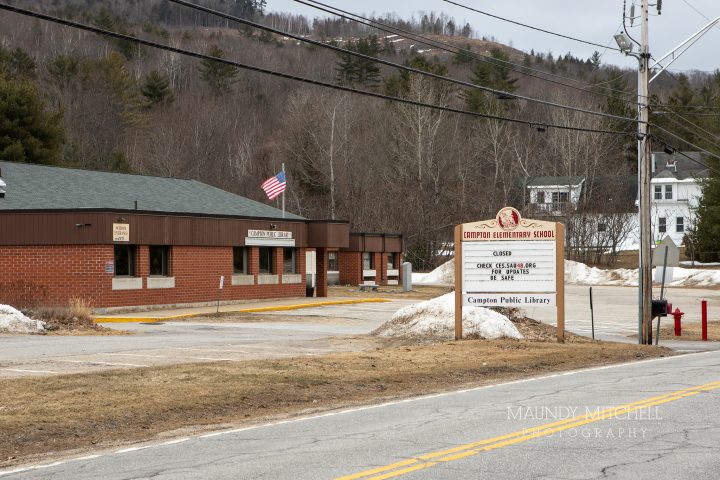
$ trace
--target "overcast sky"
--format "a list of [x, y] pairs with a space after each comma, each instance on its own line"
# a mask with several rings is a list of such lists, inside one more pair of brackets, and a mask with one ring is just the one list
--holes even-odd
[[[460, 3], [507, 18], [604, 45], [609, 45], [622, 22], [622, 0], [454, 0]], [[322, 0], [322, 2], [348, 11], [367, 15], [393, 13], [404, 18], [419, 17], [425, 12], [443, 12], [455, 18], [458, 23], [470, 22], [478, 36], [495, 37], [500, 42], [528, 52], [532, 49], [546, 53], [550, 51], [555, 55], [571, 52], [575, 56], [586, 59], [598, 48], [538, 32], [472, 12], [439, 0], [402, 0], [393, 2], [377, 0], [352, 1], [348, 0]], [[653, 56], [658, 59], [709, 22], [701, 14], [713, 19], [720, 17], [720, 0], [664, 0], [662, 16], [650, 18], [650, 45]], [[673, 64], [672, 70], [715, 70], [720, 68], [720, 27], [715, 27]], [[303, 14], [311, 18], [325, 14], [290, 0], [268, 0], [268, 10], [283, 11]], [[609, 50], [603, 55], [603, 63], [636, 68], [638, 61]], [[639, 28], [632, 28], [629, 33], [634, 37], [639, 37]]]

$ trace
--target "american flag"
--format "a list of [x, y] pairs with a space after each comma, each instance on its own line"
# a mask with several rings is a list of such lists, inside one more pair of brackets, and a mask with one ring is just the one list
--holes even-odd
[[270, 200], [277, 198], [281, 193], [283, 193], [286, 187], [286, 178], [284, 172], [277, 173], [277, 175], [270, 178], [264, 182], [261, 186]]

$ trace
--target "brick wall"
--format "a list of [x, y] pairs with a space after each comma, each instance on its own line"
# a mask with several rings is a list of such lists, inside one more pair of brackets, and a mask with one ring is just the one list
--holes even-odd
[[[302, 275], [303, 283], [288, 285], [262, 285], [232, 286], [233, 256], [231, 247], [193, 247], [175, 246], [170, 249], [170, 276], [175, 278], [175, 288], [161, 289], [147, 289], [147, 279], [149, 272], [149, 246], [136, 247], [136, 275], [142, 278], [143, 288], [139, 290], [112, 290], [113, 273], [105, 273], [106, 263], [114, 261], [114, 247], [110, 245], [69, 245], [65, 246], [40, 246], [0, 247], [0, 302], [22, 307], [38, 305], [64, 305], [72, 298], [80, 298], [90, 301], [94, 308], [148, 305], [164, 305], [209, 302], [217, 300], [220, 293], [221, 301], [300, 296], [305, 296], [305, 249], [297, 249], [297, 272]], [[259, 258], [257, 247], [249, 247], [249, 273], [257, 277]], [[278, 248], [275, 254], [277, 268], [282, 272], [282, 250]], [[225, 276], [224, 289], [219, 293], [219, 277]]]
[[358, 285], [362, 283], [362, 259], [361, 252], [339, 252], [338, 260], [340, 275], [340, 285]]

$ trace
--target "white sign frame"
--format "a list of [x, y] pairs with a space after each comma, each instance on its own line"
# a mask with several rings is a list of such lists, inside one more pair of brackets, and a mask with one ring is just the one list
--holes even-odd
[[113, 223], [113, 242], [130, 242], [130, 223]]

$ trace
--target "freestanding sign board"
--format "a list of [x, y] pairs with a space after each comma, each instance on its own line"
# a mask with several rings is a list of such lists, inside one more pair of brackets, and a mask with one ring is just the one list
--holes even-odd
[[455, 227], [455, 290], [456, 294], [455, 309], [455, 339], [462, 339], [462, 307], [557, 307], [557, 341], [564, 342], [564, 227], [561, 223], [522, 219], [519, 212], [510, 206], [500, 210], [495, 219], [459, 225]]

